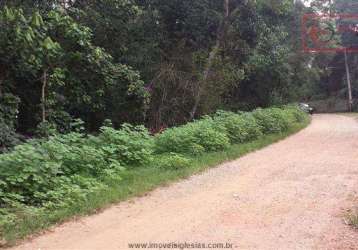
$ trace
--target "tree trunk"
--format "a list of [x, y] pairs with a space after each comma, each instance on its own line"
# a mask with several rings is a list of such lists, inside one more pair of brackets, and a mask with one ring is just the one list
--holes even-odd
[[42, 116], [42, 122], [45, 122], [46, 120], [46, 95], [47, 79], [47, 70], [44, 70], [42, 80], [42, 85], [41, 100]]
[[203, 73], [203, 77], [199, 84], [197, 95], [196, 94], [194, 105], [191, 112], [190, 113], [190, 120], [194, 119], [198, 109], [201, 100], [202, 92], [203, 88], [209, 77], [213, 64], [218, 52], [220, 49], [222, 42], [224, 39], [226, 26], [229, 16], [230, 13], [229, 8], [229, 1], [231, 0], [223, 0], [224, 8], [224, 17], [222, 22], [217, 32], [216, 44], [215, 45], [210, 52], [207, 64]]
[[225, 18], [227, 19], [229, 16], [229, 0], [224, 0], [224, 4]]

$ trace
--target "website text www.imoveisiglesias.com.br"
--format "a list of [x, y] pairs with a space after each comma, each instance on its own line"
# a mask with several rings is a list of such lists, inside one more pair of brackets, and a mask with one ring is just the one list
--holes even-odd
[[128, 246], [131, 249], [178, 249], [182, 250], [187, 249], [233, 249], [233, 244], [228, 242], [224, 243], [213, 243], [191, 242], [182, 242], [184, 243], [176, 242], [172, 242], [168, 243], [129, 243]]

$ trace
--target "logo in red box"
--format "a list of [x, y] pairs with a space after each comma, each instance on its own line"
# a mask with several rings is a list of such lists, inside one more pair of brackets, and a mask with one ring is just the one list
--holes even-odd
[[302, 47], [305, 52], [351, 52], [358, 53], [358, 14], [335, 14], [331, 15], [327, 14], [305, 14], [302, 18]]

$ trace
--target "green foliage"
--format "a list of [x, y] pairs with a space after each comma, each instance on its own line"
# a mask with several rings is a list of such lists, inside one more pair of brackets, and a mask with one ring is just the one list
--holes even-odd
[[118, 160], [122, 164], [128, 166], [139, 166], [148, 163], [151, 159], [153, 148], [153, 138], [149, 134], [148, 130], [143, 126], [133, 126], [129, 124], [124, 124], [119, 131], [111, 127], [103, 127], [100, 129], [101, 133], [96, 137], [90, 137], [89, 141], [98, 148], [105, 152], [109, 158]]
[[[33, 131], [39, 122], [38, 115], [41, 107], [41, 122], [47, 120], [51, 123], [55, 124], [60, 132], [68, 132], [71, 113], [87, 121], [91, 121], [91, 129], [97, 129], [106, 116], [113, 119], [116, 124], [126, 121], [141, 120], [149, 97], [138, 72], [127, 65], [114, 62], [113, 57], [102, 48], [94, 45], [92, 30], [79, 23], [65, 12], [57, 7], [43, 13], [35, 9], [28, 12], [18, 8], [10, 8], [4, 7], [0, 12], [0, 89], [9, 89], [25, 101], [27, 106], [21, 110], [20, 116], [25, 117], [29, 124], [22, 124], [21, 129], [25, 132]], [[31, 119], [26, 118], [31, 115]]]
[[201, 120], [184, 125], [180, 127], [171, 128], [158, 135], [155, 139], [156, 148], [156, 152], [161, 153], [165, 153], [170, 152], [186, 154], [200, 154], [204, 152], [208, 152], [217, 151], [224, 149], [229, 146], [229, 139], [224, 132], [219, 130], [211, 118], [207, 118], [202, 120]]
[[51, 136], [51, 135], [55, 135], [58, 131], [57, 130], [56, 124], [52, 123], [48, 121], [44, 121], [44, 122], [39, 123], [36, 129], [35, 134], [37, 137], [42, 138], [47, 138]]
[[5, 123], [11, 127], [15, 127], [19, 110], [20, 99], [17, 97], [11, 94], [3, 94], [5, 95], [1, 96], [0, 103], [0, 119]]
[[234, 144], [242, 143], [256, 139], [262, 135], [261, 128], [258, 124], [256, 120], [251, 114], [247, 113], [241, 114], [237, 114], [229, 112], [219, 112], [214, 116], [215, 121], [223, 125], [225, 128], [231, 143]]
[[295, 106], [288, 106], [283, 108], [258, 109], [252, 113], [242, 113], [238, 114], [230, 112], [220, 111], [215, 114], [213, 118], [209, 117], [178, 127], [168, 129], [155, 137], [155, 151], [158, 153], [169, 153], [190, 154], [194, 155], [206, 152], [220, 151], [228, 147], [230, 143], [235, 144], [242, 143], [254, 140], [265, 134], [277, 133], [287, 131], [291, 125], [297, 122], [302, 122], [307, 116]]
[[[126, 124], [119, 130], [109, 127], [102, 127], [100, 135], [87, 137], [80, 133], [74, 132], [64, 135], [55, 134], [46, 139], [31, 140], [23, 145], [17, 146], [11, 153], [0, 155], [0, 207], [12, 207], [18, 204], [29, 206], [49, 207], [60, 206], [69, 206], [73, 201], [85, 199], [88, 194], [105, 187], [107, 181], [120, 181], [120, 172], [124, 170], [123, 166], [139, 166], [150, 162], [152, 158], [153, 139], [143, 126], [133, 126]], [[81, 130], [82, 122], [78, 120], [72, 126]], [[44, 132], [49, 132], [49, 128], [43, 125]]]
[[0, 121], [0, 153], [8, 151], [8, 150], [17, 145], [21, 142], [20, 139], [21, 138], [15, 131], [13, 127], [11, 127], [5, 123]]
[[257, 121], [257, 123], [261, 126], [263, 133], [267, 134], [272, 133], [278, 133], [284, 131], [288, 128], [289, 125], [288, 120], [284, 113], [281, 109], [277, 108], [263, 109], [259, 108], [259, 109], [254, 110], [253, 115]]
[[184, 123], [196, 117], [211, 113], [220, 108], [250, 110], [295, 101], [303, 97], [310, 98], [314, 92], [320, 92], [319, 81], [322, 76], [327, 76], [326, 68], [331, 68], [321, 62], [331, 57], [301, 54], [295, 51], [300, 51], [300, 17], [307, 9], [298, 3], [290, 1], [230, 1], [229, 16], [226, 21], [222, 1], [200, 0], [151, 1], [129, 0], [71, 1], [65, 4], [61, 1], [37, 1], [35, 5], [29, 0], [5, 0], [0, 5], [0, 85], [20, 98], [26, 106], [21, 109], [20, 120], [25, 121], [19, 128], [24, 132], [32, 132], [39, 122], [39, 103], [41, 99], [39, 88], [43, 82], [44, 70], [49, 74], [45, 93], [46, 119], [57, 124], [57, 129], [62, 133], [64, 125], [59, 113], [64, 112], [86, 121], [88, 130], [96, 132], [104, 120], [110, 118], [117, 127], [124, 122], [140, 124], [145, 120], [148, 126], [157, 129]]
[[301, 110], [295, 105], [289, 105], [281, 108], [277, 108], [259, 109], [256, 110], [252, 113], [255, 118], [262, 129], [263, 133], [267, 134], [268, 133], [275, 133], [287, 131], [292, 124], [299, 122], [304, 122], [307, 118], [307, 114]]
[[195, 143], [203, 147], [206, 152], [210, 152], [223, 150], [229, 146], [229, 139], [226, 134], [224, 130], [220, 125], [215, 123], [211, 118], [208, 117], [206, 118], [190, 124], [192, 126], [192, 130], [194, 134], [195, 139]]
[[292, 119], [294, 120], [290, 122], [302, 122], [306, 120], [307, 118], [307, 114], [300, 109], [296, 107], [298, 106], [296, 105], [287, 105], [289, 106], [285, 106], [285, 112], [287, 112], [289, 116], [290, 114]]
[[82, 119], [76, 118], [78, 119], [73, 119], [71, 123], [70, 124], [70, 131], [80, 133], [84, 132], [85, 128], [84, 125], [85, 125], [84, 121], [80, 120]]
[[10, 205], [14, 202], [28, 205], [39, 206], [44, 205], [49, 202], [61, 202], [67, 195], [59, 194], [59, 190], [72, 192], [70, 187], [76, 185], [82, 187], [86, 191], [91, 185], [82, 185], [79, 182], [84, 180], [76, 175], [86, 178], [99, 177], [109, 173], [106, 171], [112, 171], [117, 172], [123, 169], [117, 160], [109, 158], [105, 151], [91, 145], [83, 135], [76, 133], [72, 133], [64, 136], [54, 136], [47, 140], [34, 140], [22, 145], [16, 147], [11, 153], [0, 155], [0, 177], [1, 181], [0, 186], [3, 193], [0, 196], [0, 202], [1, 206]]
[[[51, 110], [48, 115], [48, 119], [47, 119], [49, 123], [53, 124], [53, 126], [59, 133], [64, 134], [68, 133], [72, 131], [71, 125], [74, 119], [72, 118], [70, 114], [65, 111], [57, 109], [53, 109], [55, 110]], [[36, 127], [39, 127], [40, 123], [39, 125]]]
[[1, 97], [0, 102], [0, 152], [3, 152], [16, 145], [20, 143], [20, 136], [16, 133], [15, 129], [17, 120], [18, 111], [18, 107], [20, 102], [19, 98], [16, 97], [10, 94], [6, 94]]
[[177, 170], [187, 168], [189, 167], [191, 163], [190, 159], [186, 158], [186, 157], [179, 154], [173, 153], [169, 153], [169, 154], [158, 156], [156, 158], [154, 162], [153, 163], [154, 166], [160, 168], [167, 170]]

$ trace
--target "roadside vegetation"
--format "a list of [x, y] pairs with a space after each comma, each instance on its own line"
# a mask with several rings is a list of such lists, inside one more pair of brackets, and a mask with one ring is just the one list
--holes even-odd
[[54, 135], [46, 139], [35, 139], [16, 147], [13, 151], [0, 155], [0, 230], [3, 241], [9, 243], [57, 223], [63, 222], [73, 216], [91, 213], [111, 204], [146, 192], [160, 185], [186, 177], [227, 160], [234, 159], [246, 153], [260, 148], [285, 137], [306, 126], [309, 120], [308, 116], [295, 106], [286, 106], [281, 108], [258, 109], [250, 113], [236, 113], [221, 111], [185, 125], [168, 129], [159, 134], [153, 136], [142, 126], [123, 125], [119, 130], [114, 129], [109, 121], [100, 129], [100, 133], [95, 136], [82, 133], [81, 122], [71, 133], [64, 135]]

